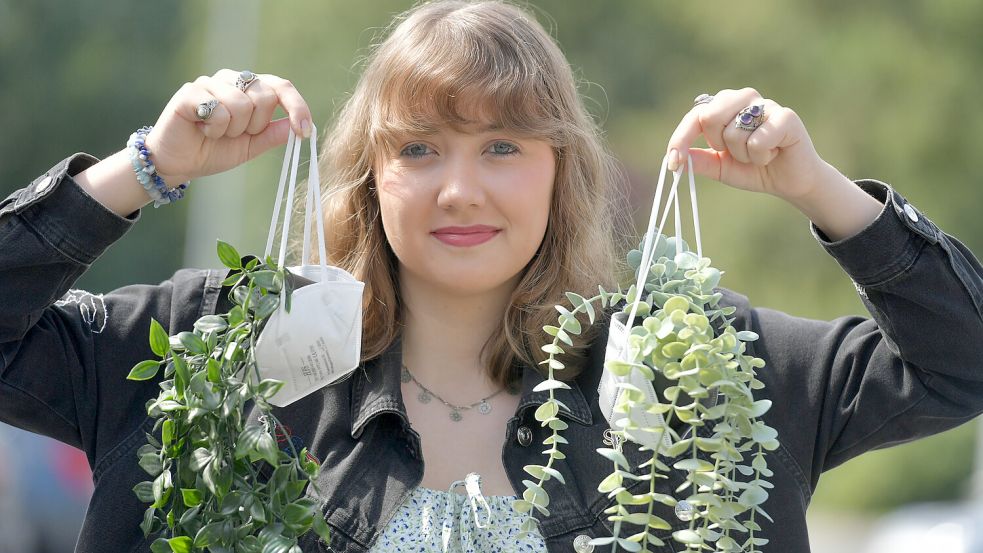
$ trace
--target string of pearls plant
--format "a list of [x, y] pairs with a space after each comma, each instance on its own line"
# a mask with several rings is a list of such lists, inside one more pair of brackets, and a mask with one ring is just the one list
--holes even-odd
[[[230, 245], [219, 241], [217, 254], [224, 265], [234, 270], [223, 284], [232, 287], [230, 295], [234, 305], [228, 313], [203, 316], [194, 323], [193, 332], [185, 331], [170, 337], [159, 322], [152, 319], [149, 338], [152, 351], [161, 358], [139, 362], [128, 375], [129, 380], [149, 380], [165, 368], [159, 396], [147, 402], [147, 415], [156, 419], [153, 432], [147, 434], [148, 443], [138, 449], [139, 464], [153, 479], [135, 485], [134, 492], [141, 501], [149, 503], [141, 527], [145, 536], [157, 535], [150, 548], [153, 553], [186, 553], [206, 551], [213, 553], [301, 553], [297, 538], [312, 529], [325, 541], [331, 536], [314, 500], [301, 497], [309, 481], [317, 476], [320, 465], [307, 455], [306, 447], [298, 452], [290, 439], [282, 450], [273, 436], [286, 434], [267, 401], [283, 386], [282, 380], [259, 379], [253, 354], [255, 343], [264, 321], [276, 310], [282, 297], [289, 312], [290, 282], [269, 256], [264, 264], [254, 258], [243, 266], [238, 252]], [[246, 424], [244, 410], [250, 400], [260, 412], [260, 424]]]
[[[714, 291], [723, 273], [710, 265], [711, 260], [693, 253], [684, 241], [658, 233], [643, 291], [632, 285], [627, 291], [609, 292], [599, 287], [599, 293], [590, 299], [568, 292], [571, 309], [558, 304], [558, 326], [543, 327], [553, 340], [542, 346], [549, 375], [535, 390], [549, 390], [549, 398], [535, 411], [535, 419], [553, 432], [544, 440], [546, 464], [523, 467], [533, 480], [524, 480], [523, 497], [513, 502], [513, 509], [527, 515], [522, 525], [523, 534], [534, 530], [538, 522], [532, 512], [549, 517], [549, 497], [542, 484], [552, 478], [564, 484], [559, 466], [564, 457], [560, 446], [568, 444], [560, 433], [568, 427], [558, 416], [561, 406], [553, 391], [570, 387], [555, 376], [565, 365], [557, 358], [565, 352], [559, 342], [570, 346], [583, 329], [577, 317], [585, 314], [592, 325], [595, 321], [596, 305], [628, 314], [637, 294], [642, 293], [635, 320], [631, 324], [626, 358], [606, 360], [605, 369], [622, 378], [636, 371], [653, 383], [657, 374], [670, 384], [657, 391], [662, 397], [652, 403], [639, 387], [623, 381], [614, 409], [624, 415], [613, 432], [615, 447], [596, 450], [612, 462], [612, 473], [601, 480], [597, 489], [615, 500], [605, 513], [613, 524], [613, 536], [594, 538], [590, 544], [639, 553], [666, 544], [652, 532], [673, 530], [669, 522], [654, 514], [655, 504], [687, 508], [688, 527], [673, 532], [671, 537], [689, 552], [754, 553], [768, 541], [755, 535], [761, 528], [755, 517], [771, 518], [761, 507], [768, 497], [770, 472], [765, 453], [779, 447], [777, 432], [760, 419], [772, 404], [767, 400], [755, 401], [753, 392], [765, 386], [754, 373], [766, 363], [761, 359], [745, 354], [746, 343], [758, 339], [755, 333], [732, 328], [734, 306], [719, 306], [722, 294]], [[671, 470], [685, 473], [682, 484], [675, 490], [660, 489], [659, 480], [667, 480]], [[637, 447], [650, 458], [632, 468], [621, 448]], [[656, 428], [643, 422], [636, 413], [662, 414], [666, 423]], [[643, 433], [655, 434], [654, 447], [624, 443]], [[638, 274], [642, 259], [641, 246], [628, 254], [628, 263]], [[649, 482], [641, 494], [627, 491], [631, 482]], [[700, 400], [716, 394], [716, 403], [711, 407]], [[636, 532], [626, 536], [625, 525], [639, 527]], [[687, 429], [681, 434], [673, 428], [673, 420]]]

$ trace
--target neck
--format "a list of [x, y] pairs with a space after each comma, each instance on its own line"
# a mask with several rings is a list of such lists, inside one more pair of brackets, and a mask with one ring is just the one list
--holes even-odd
[[437, 393], [472, 390], [482, 397], [497, 390], [500, 386], [490, 379], [485, 369], [488, 351], [482, 356], [482, 349], [489, 337], [499, 328], [518, 279], [510, 281], [497, 288], [479, 293], [458, 293], [435, 287], [404, 272], [400, 277], [400, 289], [404, 324], [402, 339], [403, 362], [415, 377]]

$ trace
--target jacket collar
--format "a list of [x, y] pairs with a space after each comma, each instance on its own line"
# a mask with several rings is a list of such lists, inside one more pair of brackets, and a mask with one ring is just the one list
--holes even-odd
[[[392, 413], [398, 416], [406, 427], [409, 423], [401, 392], [400, 371], [402, 363], [401, 358], [401, 341], [397, 338], [387, 351], [377, 358], [365, 363], [353, 376], [351, 403], [352, 437], [358, 438], [368, 423], [377, 416], [384, 413]], [[570, 382], [571, 390], [557, 389], [553, 395], [560, 404], [560, 412], [570, 419], [585, 425], [593, 424], [591, 410], [577, 382]], [[521, 396], [516, 415], [521, 417], [527, 409], [537, 407], [548, 398], [548, 391], [533, 392], [534, 387], [545, 379], [532, 367], [522, 365]]]

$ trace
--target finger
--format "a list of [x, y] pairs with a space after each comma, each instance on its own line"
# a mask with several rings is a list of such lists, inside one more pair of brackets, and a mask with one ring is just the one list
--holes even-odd
[[[723, 135], [724, 128], [738, 111], [754, 99], [761, 97], [756, 90], [749, 88], [738, 90], [722, 90], [716, 94], [711, 102], [694, 106], [684, 117], [671, 136], [667, 151], [686, 152], [702, 133], [711, 148], [720, 151], [726, 150]], [[678, 168], [678, 164], [673, 163], [670, 155], [670, 169]]]
[[[748, 106], [744, 106], [732, 119], [727, 125], [723, 132], [723, 137], [726, 149], [732, 156], [737, 161], [741, 163], [750, 163], [747, 142], [749, 138], [755, 131], [754, 129], [747, 129], [738, 127], [738, 120]], [[749, 105], [761, 105], [760, 101]]]
[[723, 90], [714, 96], [714, 100], [704, 105], [700, 113], [700, 118], [703, 134], [710, 146], [716, 150], [723, 151], [727, 149], [724, 131], [733, 120], [739, 110], [745, 107], [748, 103], [760, 98], [760, 94], [752, 88], [745, 88], [738, 90]]
[[253, 108], [252, 115], [246, 128], [245, 133], [251, 135], [256, 135], [263, 131], [272, 121], [274, 112], [278, 103], [278, 98], [274, 90], [260, 80], [259, 80], [246, 89], [245, 93], [253, 102]]
[[729, 183], [740, 187], [740, 183], [752, 182], [756, 169], [753, 165], [737, 162], [728, 151], [717, 151], [713, 149], [691, 148], [687, 151], [692, 159], [694, 173], [717, 181]]
[[201, 120], [198, 116], [198, 106], [210, 100], [217, 100], [198, 80], [194, 82], [183, 85], [174, 98], [176, 102], [175, 111], [179, 116], [196, 125], [206, 137], [216, 139], [225, 135], [231, 116], [228, 110], [220, 102], [213, 108], [210, 116], [205, 120]]
[[248, 149], [248, 159], [253, 159], [268, 150], [274, 147], [280, 146], [286, 143], [288, 139], [288, 132], [292, 126], [289, 118], [282, 118], [271, 122], [259, 133], [251, 136]]
[[203, 84], [214, 97], [228, 109], [231, 118], [224, 136], [237, 137], [244, 133], [250, 121], [254, 107], [253, 102], [246, 94], [232, 84], [219, 79], [206, 77]]
[[798, 136], [793, 127], [798, 123], [798, 117], [791, 109], [783, 107], [776, 102], [767, 99], [762, 102], [765, 107], [765, 121], [749, 137], [747, 142], [748, 152], [752, 164], [759, 166], [768, 165], [780, 152], [782, 148], [793, 145], [796, 141], [795, 137]]
[[[279, 103], [287, 114], [294, 132], [300, 136], [309, 137], [312, 118], [310, 109], [307, 103], [299, 92], [290, 81], [277, 76], [264, 74], [259, 77], [270, 86], [277, 96]], [[306, 131], [304, 127], [306, 123]]]

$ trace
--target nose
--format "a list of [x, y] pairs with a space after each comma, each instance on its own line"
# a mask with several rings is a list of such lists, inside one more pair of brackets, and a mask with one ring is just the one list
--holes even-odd
[[470, 207], [481, 207], [485, 202], [485, 191], [480, 170], [478, 166], [478, 161], [467, 159], [463, 156], [452, 156], [447, 160], [439, 176], [440, 184], [437, 199], [437, 203], [440, 208], [445, 210], [458, 209], [466, 209]]

